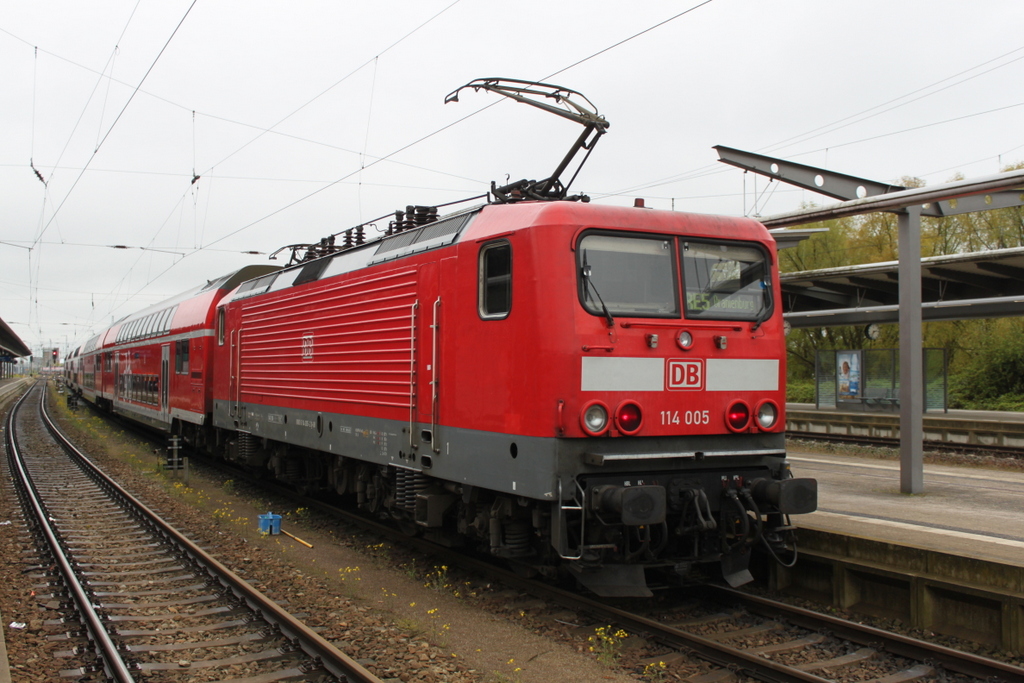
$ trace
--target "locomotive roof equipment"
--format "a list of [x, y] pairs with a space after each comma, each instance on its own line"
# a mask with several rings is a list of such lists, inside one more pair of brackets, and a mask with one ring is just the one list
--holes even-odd
[[[538, 181], [524, 179], [499, 187], [492, 180], [491, 191], [495, 203], [507, 203], [529, 199], [538, 200], [590, 201], [586, 195], [567, 196], [568, 190], [599, 139], [607, 130], [610, 125], [605, 118], [597, 113], [596, 108], [588, 99], [577, 91], [551, 84], [504, 78], [481, 78], [470, 82], [447, 95], [444, 103], [459, 102], [459, 93], [466, 88], [489, 91], [541, 109], [584, 125], [584, 130], [554, 171], [549, 177]], [[560, 182], [560, 177], [581, 148], [587, 151], [569, 182], [564, 185]], [[556, 102], [552, 104], [534, 97], [542, 97]]]

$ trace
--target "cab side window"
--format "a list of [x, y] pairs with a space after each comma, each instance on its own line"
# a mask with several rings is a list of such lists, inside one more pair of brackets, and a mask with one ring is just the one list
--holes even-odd
[[503, 319], [509, 315], [512, 303], [512, 254], [511, 245], [505, 240], [484, 245], [480, 250], [479, 265], [479, 315], [485, 319]]

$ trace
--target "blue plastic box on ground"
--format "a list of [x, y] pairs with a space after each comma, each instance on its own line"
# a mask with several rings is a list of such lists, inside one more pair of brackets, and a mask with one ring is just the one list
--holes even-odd
[[267, 514], [258, 516], [260, 533], [275, 535], [280, 534], [281, 526], [281, 515], [279, 515], [268, 512]]

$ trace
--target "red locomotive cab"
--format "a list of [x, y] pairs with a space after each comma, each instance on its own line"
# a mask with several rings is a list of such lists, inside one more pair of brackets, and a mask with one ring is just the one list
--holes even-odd
[[[489, 208], [462, 242], [456, 290], [445, 290], [440, 405], [444, 423], [537, 438], [611, 438], [623, 443], [648, 437], [689, 436], [773, 435], [783, 453], [785, 355], [773, 239], [757, 221], [649, 210], [558, 203]], [[694, 442], [687, 452], [723, 450], [727, 447]]]
[[[671, 232], [644, 232], [600, 228], [580, 231], [575, 246], [578, 302], [575, 315], [580, 344], [578, 422], [566, 421], [567, 434], [591, 437], [600, 422], [591, 403], [599, 399], [607, 404], [606, 432], [613, 437], [758, 433], [779, 433], [783, 424], [785, 362], [781, 318], [773, 293], [778, 291], [772, 246], [763, 227], [743, 221], [725, 238], [708, 229], [699, 217], [690, 217]], [[723, 219], [712, 219], [710, 227], [718, 227]]]
[[[553, 438], [553, 457], [562, 472], [555, 482], [552, 544], [582, 582], [598, 592], [606, 570], [645, 595], [643, 567], [630, 559], [661, 548], [684, 563], [720, 561], [727, 580], [736, 585], [748, 581], [749, 544], [756, 533], [743, 521], [761, 517], [761, 508], [782, 515], [813, 511], [816, 494], [813, 481], [791, 479], [784, 459], [785, 350], [774, 242], [757, 221], [635, 209], [550, 205], [538, 210], [529, 230], [479, 241], [480, 306], [491, 305], [484, 295], [493, 282], [496, 302], [510, 302], [509, 309], [476, 345], [502, 355], [500, 366], [489, 368], [476, 361], [478, 375], [509, 391], [478, 397], [477, 405], [497, 406], [504, 420], [487, 426], [509, 435], [513, 452], [530, 459], [540, 444], [526, 437]], [[488, 246], [498, 251], [505, 242], [510, 249], [510, 262], [489, 270]], [[776, 482], [779, 495], [768, 496], [757, 482]], [[670, 537], [701, 539], [687, 551]], [[507, 294], [500, 294], [505, 270], [513, 279]]]

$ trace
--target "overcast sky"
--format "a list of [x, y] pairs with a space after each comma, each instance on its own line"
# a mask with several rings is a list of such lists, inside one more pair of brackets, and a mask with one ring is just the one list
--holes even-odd
[[358, 3], [339, 0], [96, 0], [4, 1], [0, 26], [0, 315], [32, 348], [76, 346], [114, 320], [249, 263], [266, 263], [267, 254], [288, 243], [309, 242], [411, 204], [435, 205], [486, 192], [491, 180], [546, 177], [581, 131], [576, 124], [485, 92], [465, 92], [458, 103], [444, 104], [445, 95], [479, 76], [545, 80], [583, 93], [612, 124], [571, 189], [604, 203], [629, 204], [638, 196], [656, 208], [705, 213], [774, 215], [824, 197], [757, 180], [718, 162], [713, 145], [734, 146], [883, 182], [915, 175], [930, 184], [991, 174], [1024, 159], [1024, 2], [1017, 0], [710, 0], [608, 1], [378, 0]]

